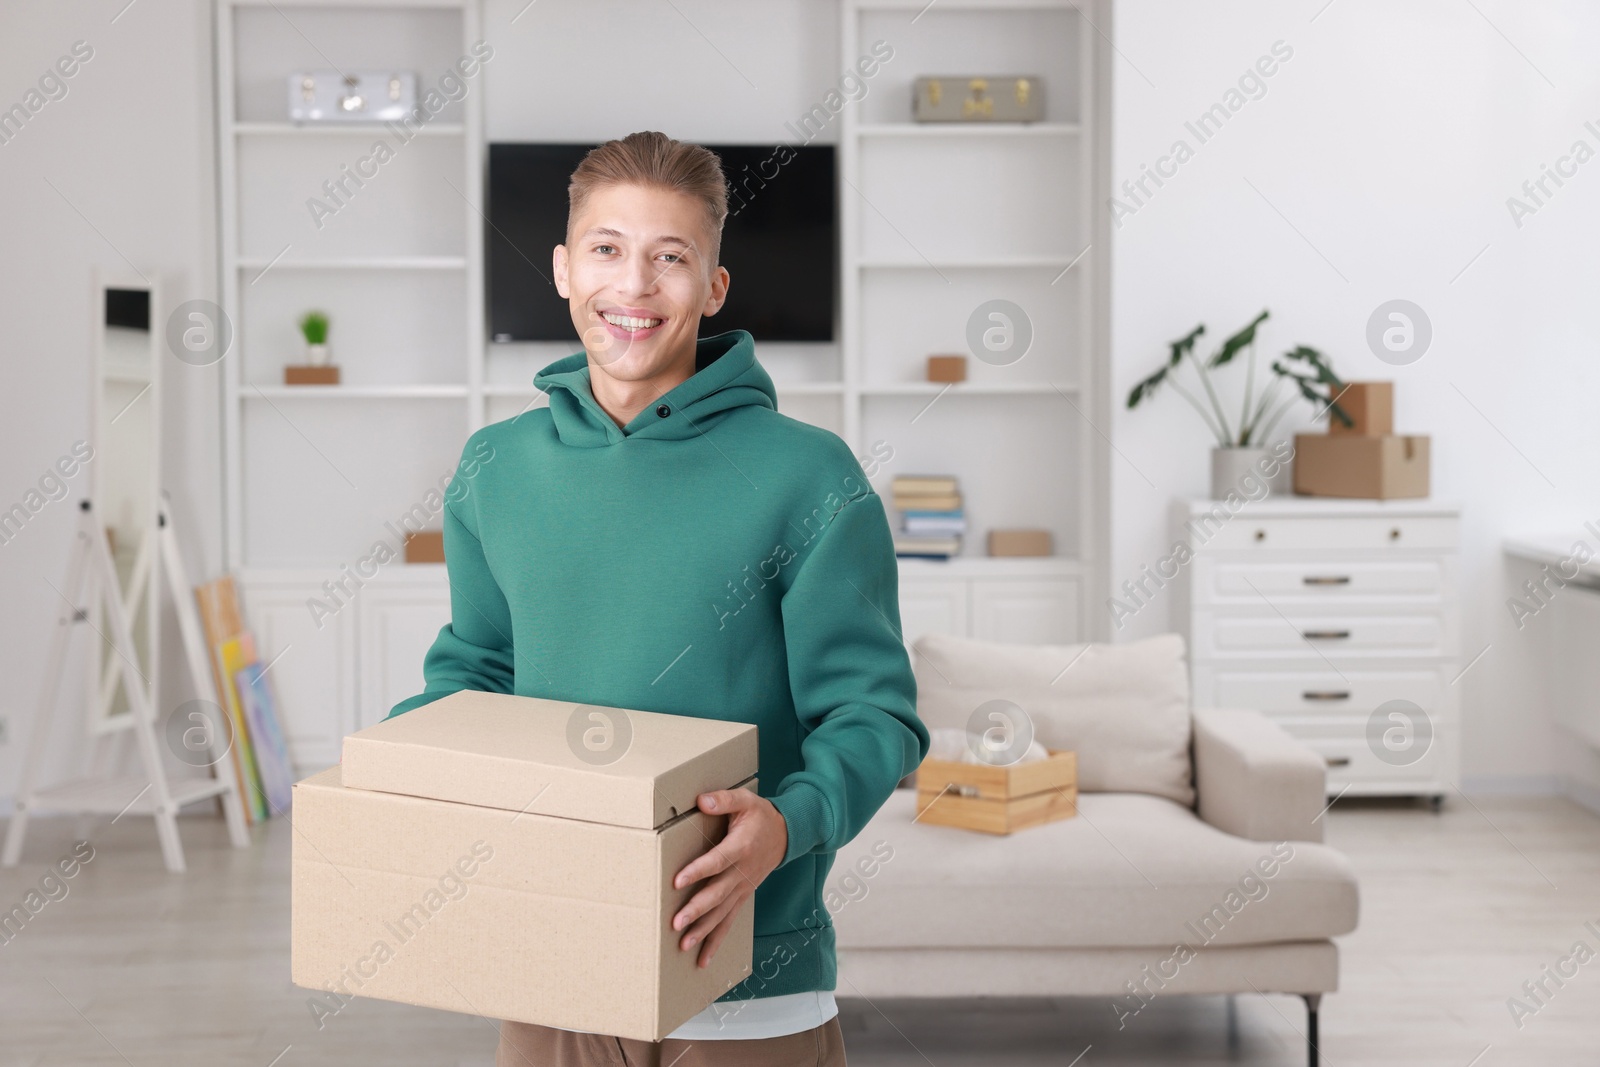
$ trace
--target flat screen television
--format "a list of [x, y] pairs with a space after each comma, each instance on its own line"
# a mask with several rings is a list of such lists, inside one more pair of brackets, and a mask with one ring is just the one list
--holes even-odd
[[[730, 195], [730, 212], [724, 227], [719, 261], [730, 273], [729, 297], [715, 316], [701, 319], [701, 337], [738, 328], [748, 330], [757, 341], [834, 341], [837, 280], [836, 154], [832, 145], [807, 145], [787, 149], [794, 155], [779, 167], [773, 145], [706, 145], [720, 156], [727, 181], [741, 191]], [[489, 146], [487, 223], [485, 235], [489, 337], [495, 342], [560, 340], [579, 343], [567, 305], [550, 280], [552, 249], [565, 240], [570, 175], [593, 144], [494, 143]]]

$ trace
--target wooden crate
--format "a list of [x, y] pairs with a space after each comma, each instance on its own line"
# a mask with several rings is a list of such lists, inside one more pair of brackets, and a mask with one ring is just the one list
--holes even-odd
[[1003, 766], [925, 759], [917, 771], [917, 821], [1003, 835], [1037, 824], [1075, 816], [1077, 799], [1076, 752], [1071, 750], [1050, 750], [1049, 759]]

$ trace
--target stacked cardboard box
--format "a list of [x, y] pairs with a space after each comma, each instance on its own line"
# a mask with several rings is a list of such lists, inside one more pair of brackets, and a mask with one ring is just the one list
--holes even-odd
[[1304, 495], [1375, 499], [1425, 497], [1429, 495], [1430, 439], [1425, 435], [1395, 435], [1393, 431], [1393, 382], [1350, 382], [1338, 396], [1338, 405], [1351, 417], [1352, 425], [1346, 426], [1330, 414], [1328, 434], [1299, 434], [1295, 436], [1294, 492]]
[[342, 763], [295, 784], [291, 903], [291, 981], [314, 991], [310, 1006], [322, 1023], [356, 996], [653, 1041], [660, 1040], [751, 973], [754, 910], [747, 900], [707, 969], [697, 967], [699, 949], [683, 951], [670, 920], [703, 884], [674, 889], [675, 874], [722, 839], [728, 818], [699, 812], [697, 795], [712, 788], [756, 788], [757, 728], [749, 724], [464, 690], [345, 737]]

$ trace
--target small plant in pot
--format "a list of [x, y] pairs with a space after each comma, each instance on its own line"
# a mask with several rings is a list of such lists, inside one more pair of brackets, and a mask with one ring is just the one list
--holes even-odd
[[[1272, 493], [1290, 492], [1289, 466], [1281, 460], [1286, 449], [1271, 451], [1266, 445], [1273, 428], [1294, 404], [1303, 399], [1317, 407], [1317, 418], [1325, 413], [1345, 426], [1353, 425], [1350, 416], [1335, 402], [1345, 387], [1322, 352], [1299, 344], [1271, 362], [1272, 379], [1256, 395], [1255, 331], [1269, 316], [1265, 308], [1252, 322], [1224, 341], [1220, 348], [1202, 360], [1193, 350], [1205, 328], [1202, 323], [1184, 337], [1170, 343], [1170, 353], [1163, 366], [1132, 388], [1126, 403], [1130, 410], [1154, 394], [1158, 387], [1165, 383], [1195, 408], [1217, 440], [1212, 452], [1211, 497], [1222, 500], [1253, 472], [1265, 476]], [[1230, 423], [1212, 379], [1211, 371], [1231, 363], [1245, 350], [1246, 382], [1236, 428]], [[1207, 399], [1207, 404], [1179, 380], [1180, 367], [1190, 365]]]
[[327, 365], [329, 357], [327, 338], [329, 323], [328, 315], [320, 311], [308, 311], [299, 321], [299, 326], [306, 343], [306, 357], [309, 364], [318, 366]]

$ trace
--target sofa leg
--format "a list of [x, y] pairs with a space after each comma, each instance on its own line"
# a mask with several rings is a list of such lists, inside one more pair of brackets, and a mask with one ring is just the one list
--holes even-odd
[[1226, 994], [1227, 1041], [1230, 1052], [1238, 1049], [1239, 1037], [1236, 994]]
[[1321, 994], [1317, 993], [1302, 994], [1307, 1006], [1308, 1067], [1319, 1067], [1318, 1026], [1318, 1016]]

